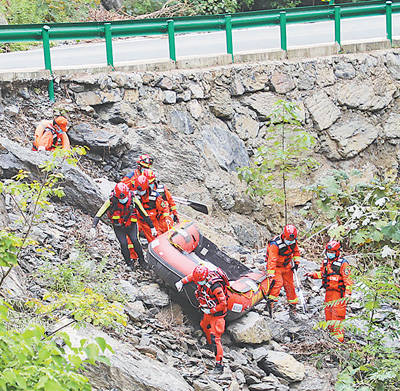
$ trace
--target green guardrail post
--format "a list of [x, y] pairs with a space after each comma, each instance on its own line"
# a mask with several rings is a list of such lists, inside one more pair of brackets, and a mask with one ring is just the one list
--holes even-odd
[[340, 6], [335, 6], [334, 9], [334, 13], [335, 33], [335, 41], [339, 44], [337, 45], [341, 46], [341, 10]]
[[113, 57], [112, 37], [111, 28], [111, 23], [105, 23], [104, 26], [105, 37], [106, 45], [106, 49], [107, 65], [112, 67], [114, 70]]
[[231, 15], [225, 15], [225, 21], [226, 39], [227, 53], [230, 54], [231, 54], [232, 60], [233, 63], [234, 61], [233, 50], [232, 31]]
[[386, 1], [386, 32], [387, 38], [392, 44], [392, 1]]
[[287, 41], [286, 22], [286, 13], [285, 11], [281, 11], [280, 14], [280, 33], [281, 45], [281, 49], [285, 51], [287, 50]]
[[[46, 25], [45, 24], [42, 28], [42, 37], [44, 56], [45, 69], [50, 71], [51, 77], [52, 75], [51, 59], [50, 48], [50, 44], [49, 33], [50, 27]], [[54, 81], [52, 78], [49, 82], [48, 89], [49, 98], [51, 102], [55, 102], [54, 85]]]
[[176, 61], [176, 57], [175, 42], [174, 20], [171, 19], [167, 21], [168, 30], [169, 50], [170, 59], [174, 61]]

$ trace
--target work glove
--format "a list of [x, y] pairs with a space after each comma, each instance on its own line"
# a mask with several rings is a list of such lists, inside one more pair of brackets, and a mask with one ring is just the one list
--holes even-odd
[[176, 288], [178, 292], [181, 292], [183, 288], [183, 283], [180, 279], [179, 281], [175, 283]]
[[151, 233], [153, 237], [157, 237], [158, 234], [156, 228], [154, 227], [152, 228], [151, 229]]
[[299, 267], [299, 264], [298, 263], [294, 263], [293, 267], [292, 265], [292, 270], [295, 271], [297, 271]]
[[90, 239], [94, 239], [96, 236], [96, 228], [94, 227], [92, 227], [89, 232], [89, 235]]
[[202, 309], [203, 313], [208, 314], [210, 314], [210, 309], [208, 308], [203, 308], [202, 306], [201, 311]]
[[173, 218], [174, 223], [179, 223], [179, 218], [177, 214], [175, 214], [174, 213]]

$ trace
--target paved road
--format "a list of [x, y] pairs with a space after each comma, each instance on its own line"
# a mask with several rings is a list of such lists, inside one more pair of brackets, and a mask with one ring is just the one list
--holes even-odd
[[[137, 37], [129, 39], [113, 41], [114, 64], [126, 61], [158, 59], [168, 59], [168, 42], [166, 37], [150, 38]], [[105, 64], [105, 43], [69, 45], [52, 48], [51, 51], [53, 68], [86, 64]], [[176, 51], [177, 57], [195, 55], [218, 54], [226, 52], [225, 39], [225, 32], [180, 35], [176, 36]], [[279, 26], [266, 27], [233, 31], [234, 54], [240, 51], [280, 48]], [[333, 21], [302, 24], [289, 24], [287, 28], [288, 47], [318, 43], [334, 42], [334, 28]], [[342, 34], [342, 41], [385, 37], [385, 16], [380, 16], [343, 20], [341, 28]], [[0, 70], [31, 68], [44, 68], [43, 54], [42, 49], [36, 49], [26, 52], [19, 52], [0, 54]], [[393, 36], [400, 36], [400, 14], [395, 14], [393, 18]]]

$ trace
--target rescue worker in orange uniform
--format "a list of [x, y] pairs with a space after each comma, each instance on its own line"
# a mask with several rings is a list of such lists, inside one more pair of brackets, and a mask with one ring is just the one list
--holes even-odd
[[[149, 187], [159, 193], [162, 198], [167, 204], [169, 208], [170, 213], [170, 217], [173, 219], [174, 223], [179, 223], [179, 218], [176, 204], [170, 192], [166, 185], [162, 184], [157, 181], [155, 172], [149, 169], [145, 169], [143, 172], [144, 175], [147, 176], [149, 183]], [[163, 233], [170, 228], [168, 227], [164, 227]]]
[[225, 318], [227, 311], [227, 288], [229, 282], [226, 276], [221, 270], [217, 271], [211, 271], [205, 266], [199, 265], [195, 267], [192, 273], [175, 283], [175, 286], [179, 293], [182, 290], [184, 285], [190, 282], [194, 282], [197, 288], [195, 294], [199, 303], [199, 307], [203, 313], [203, 317], [200, 324], [207, 338], [207, 342], [214, 350], [216, 361], [215, 371], [219, 373], [223, 373], [223, 348], [221, 342], [221, 338], [225, 330]]
[[312, 273], [306, 273], [305, 276], [315, 279], [322, 279], [322, 287], [325, 288], [325, 321], [337, 321], [332, 325], [328, 325], [328, 329], [337, 340], [343, 343], [344, 339], [344, 330], [341, 323], [345, 318], [346, 314], [346, 300], [342, 300], [338, 303], [333, 305], [326, 305], [330, 302], [345, 298], [349, 298], [351, 295], [353, 282], [351, 278], [351, 271], [347, 260], [340, 256], [341, 244], [337, 241], [333, 240], [328, 242], [325, 248], [325, 256], [320, 271]]
[[62, 116], [58, 116], [52, 121], [46, 120], [42, 120], [37, 127], [35, 131], [35, 138], [33, 144], [32, 150], [37, 151], [53, 151], [56, 147], [61, 146], [63, 149], [68, 150], [70, 149], [70, 143], [69, 139], [67, 135], [67, 128], [68, 122], [66, 118]]
[[131, 260], [130, 253], [128, 248], [127, 237], [131, 240], [140, 263], [143, 267], [144, 263], [144, 255], [139, 241], [137, 221], [139, 216], [149, 227], [151, 234], [156, 235], [156, 230], [150, 218], [142, 205], [133, 192], [129, 190], [128, 186], [120, 181], [115, 187], [109, 198], [102, 206], [97, 213], [93, 220], [93, 225], [90, 231], [90, 236], [95, 238], [96, 232], [96, 227], [101, 217], [106, 212], [111, 222], [117, 238], [120, 243], [122, 254], [127, 265], [134, 268], [134, 260]]
[[135, 186], [135, 182], [136, 178], [142, 174], [144, 170], [149, 169], [151, 169], [154, 159], [147, 154], [143, 154], [138, 157], [138, 160], [136, 161], [137, 167], [136, 169], [135, 169], [130, 173], [123, 177], [121, 181], [129, 186], [131, 190], [133, 190]]
[[273, 285], [270, 291], [268, 299], [271, 301], [271, 306], [278, 301], [279, 294], [283, 286], [291, 309], [294, 312], [299, 299], [296, 294], [293, 276], [293, 270], [297, 270], [299, 266], [300, 252], [297, 243], [297, 228], [293, 225], [286, 225], [282, 234], [273, 238], [268, 244], [266, 257], [267, 275]]
[[139, 228], [144, 234], [149, 244], [157, 235], [162, 233], [169, 229], [173, 225], [173, 221], [169, 215], [168, 205], [164, 201], [160, 195], [149, 187], [149, 181], [145, 175], [139, 175], [135, 181], [135, 191], [139, 200], [150, 218], [156, 230], [156, 234], [152, 231], [147, 223], [141, 218], [138, 219]]

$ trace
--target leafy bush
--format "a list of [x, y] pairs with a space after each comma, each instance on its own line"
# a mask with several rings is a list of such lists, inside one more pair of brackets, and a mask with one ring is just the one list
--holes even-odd
[[114, 301], [123, 301], [124, 298], [122, 294], [116, 287], [116, 276], [114, 270], [107, 269], [107, 258], [98, 263], [92, 260], [83, 247], [76, 245], [74, 251], [71, 251], [72, 256], [66, 261], [55, 264], [50, 262], [46, 262], [37, 270], [36, 277], [41, 280], [41, 284], [51, 291], [75, 294], [83, 291], [84, 288], [91, 288], [95, 293], [102, 294], [107, 300]]
[[9, 24], [24, 24], [54, 22], [66, 22], [83, 20], [87, 15], [90, 9], [94, 8], [100, 4], [100, 0], [20, 0], [16, 1], [0, 0], [0, 10], [6, 17]]
[[68, 352], [46, 336], [44, 328], [37, 325], [31, 325], [21, 332], [7, 328], [8, 316], [11, 307], [4, 302], [0, 302], [0, 391], [30, 391], [34, 390], [53, 391], [88, 391], [92, 389], [87, 378], [80, 373], [86, 363], [95, 364], [97, 360], [108, 363], [107, 358], [99, 354], [108, 350], [113, 351], [103, 338], [96, 338], [97, 344], [83, 340], [80, 347], [73, 347], [67, 335], [60, 335], [68, 348]]
[[385, 258], [400, 253], [400, 186], [396, 180], [383, 180], [375, 179], [368, 183], [361, 182], [359, 172], [355, 171], [349, 174], [343, 171], [335, 171], [330, 175], [326, 176], [318, 183], [308, 188], [315, 193], [320, 223], [325, 216], [325, 222], [333, 222], [328, 231], [329, 236], [342, 241], [346, 244], [371, 257]]

